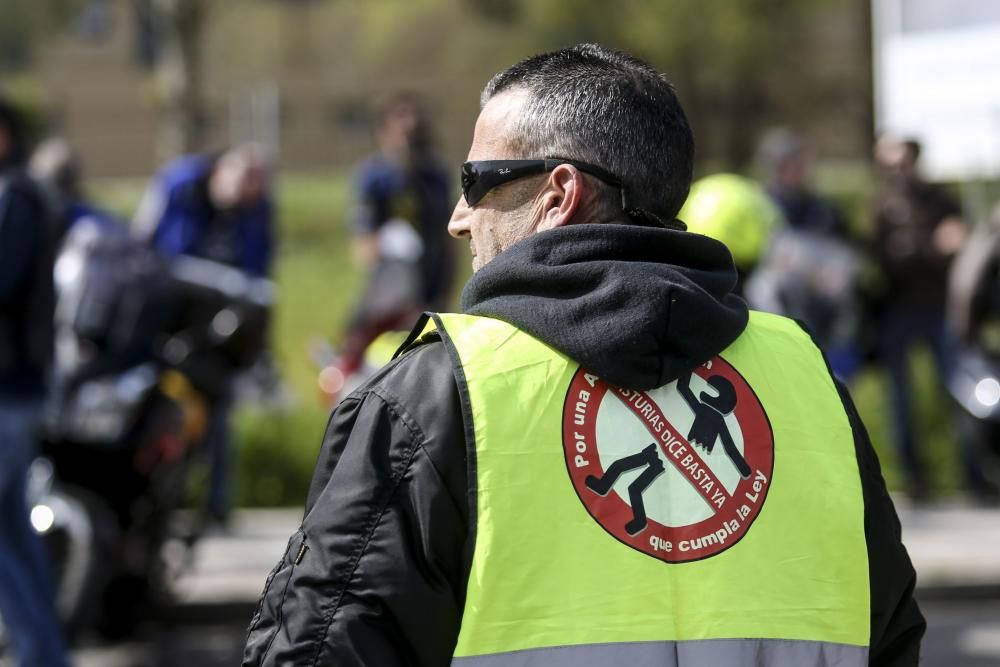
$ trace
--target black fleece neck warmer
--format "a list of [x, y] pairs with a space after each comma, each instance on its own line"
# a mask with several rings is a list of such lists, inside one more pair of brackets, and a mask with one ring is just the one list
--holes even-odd
[[503, 320], [538, 338], [617, 386], [643, 390], [662, 386], [719, 353], [739, 336], [747, 324], [748, 306], [732, 292], [737, 276], [730, 253], [722, 244], [707, 237], [684, 232], [619, 224], [569, 225], [529, 236], [496, 257], [473, 276], [462, 293], [462, 312]]

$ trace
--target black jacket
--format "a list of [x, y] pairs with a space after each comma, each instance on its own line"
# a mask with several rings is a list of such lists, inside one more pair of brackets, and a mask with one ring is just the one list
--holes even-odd
[[[250, 626], [244, 665], [448, 666], [459, 631], [475, 536], [475, 496], [467, 481], [475, 479], [455, 373], [445, 342], [438, 339], [403, 354], [337, 407], [330, 419], [299, 531], [291, 537], [285, 554], [268, 579]], [[613, 383], [643, 390], [665, 384], [720, 352], [741, 333], [747, 323], [747, 307], [730, 293], [736, 280], [731, 258], [723, 246], [705, 237], [680, 232], [615, 225], [582, 225], [535, 234], [495, 258], [471, 279], [463, 295], [463, 311], [506, 320], [569, 355]], [[912, 597], [915, 574], [900, 540], [900, 527], [868, 438], [846, 391], [840, 391], [854, 430], [865, 505], [865, 527], [870, 561], [872, 604], [871, 662], [880, 665], [915, 665], [925, 624]]]
[[54, 305], [53, 264], [57, 239], [55, 223], [35, 185], [17, 168], [12, 167], [0, 172], [0, 397], [39, 398], [43, 395], [45, 374], [52, 358]]

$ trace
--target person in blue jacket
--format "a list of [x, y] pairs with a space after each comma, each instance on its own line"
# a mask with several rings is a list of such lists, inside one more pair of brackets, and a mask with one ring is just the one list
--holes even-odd
[[[193, 256], [217, 262], [239, 269], [255, 277], [267, 277], [274, 250], [273, 221], [274, 207], [271, 194], [269, 164], [263, 148], [255, 144], [241, 144], [214, 156], [197, 155], [182, 157], [166, 165], [154, 178], [144, 196], [133, 222], [134, 229], [165, 257]], [[211, 520], [223, 526], [227, 520], [229, 505], [229, 422], [232, 400], [228, 394], [213, 401], [204, 446], [210, 458], [210, 485], [207, 509]]]
[[150, 239], [152, 245], [167, 258], [188, 255], [220, 262], [261, 278], [267, 275], [273, 254], [273, 209], [268, 162], [262, 148], [255, 144], [242, 144], [214, 156], [196, 155], [182, 157], [166, 165], [154, 178], [144, 196], [134, 220], [135, 231]]
[[382, 333], [409, 326], [421, 311], [444, 309], [450, 296], [453, 276], [453, 246], [446, 230], [453, 203], [451, 195], [452, 177], [435, 152], [430, 114], [419, 96], [404, 92], [389, 98], [379, 109], [374, 129], [379, 151], [363, 160], [354, 173], [355, 205], [349, 217], [354, 231], [354, 255], [368, 274], [366, 287], [344, 334], [339, 369], [346, 377], [360, 368], [366, 347]]

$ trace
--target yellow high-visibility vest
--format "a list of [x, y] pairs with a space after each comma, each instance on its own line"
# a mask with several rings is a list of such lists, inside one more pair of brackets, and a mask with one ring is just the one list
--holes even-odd
[[820, 351], [793, 321], [753, 311], [742, 335], [716, 358], [676, 381], [648, 392], [615, 387], [542, 342], [500, 320], [442, 313], [432, 319], [453, 356], [474, 450], [475, 548], [454, 665], [761, 665], [867, 665], [870, 624], [869, 581], [861, 485], [851, 425]]

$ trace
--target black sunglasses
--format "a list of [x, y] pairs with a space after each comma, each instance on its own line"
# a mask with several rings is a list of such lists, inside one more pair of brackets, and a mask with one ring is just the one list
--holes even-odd
[[621, 188], [621, 181], [608, 171], [600, 167], [575, 160], [559, 158], [547, 158], [545, 159], [491, 160], [465, 162], [462, 167], [462, 191], [468, 205], [473, 206], [483, 199], [489, 191], [503, 184], [532, 175], [548, 172], [563, 164], [572, 165], [580, 171], [595, 176], [610, 185]]
[[553, 157], [542, 159], [496, 160], [469, 161], [462, 164], [461, 185], [464, 198], [469, 206], [474, 206], [482, 200], [489, 191], [503, 184], [532, 175], [550, 172], [558, 166], [564, 164], [570, 165], [582, 172], [596, 177], [607, 184], [620, 189], [623, 211], [636, 222], [652, 226], [661, 226], [684, 230], [687, 226], [679, 221], [665, 223], [656, 215], [646, 210], [629, 206], [625, 189], [620, 179], [609, 171], [601, 167], [572, 159]]

